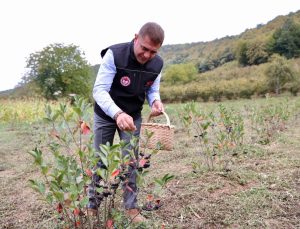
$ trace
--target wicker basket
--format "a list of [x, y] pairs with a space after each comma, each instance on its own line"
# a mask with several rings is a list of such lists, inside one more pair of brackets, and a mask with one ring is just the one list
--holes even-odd
[[[163, 113], [166, 118], [167, 122], [167, 124], [155, 123], [150, 123], [151, 116], [149, 116], [147, 122], [141, 124], [141, 135], [140, 145], [142, 148], [157, 149], [166, 150], [170, 151], [173, 149], [174, 141], [174, 126], [170, 125], [170, 121], [168, 116], [164, 111]], [[147, 131], [153, 133], [153, 135], [149, 138], [147, 138], [146, 130]]]

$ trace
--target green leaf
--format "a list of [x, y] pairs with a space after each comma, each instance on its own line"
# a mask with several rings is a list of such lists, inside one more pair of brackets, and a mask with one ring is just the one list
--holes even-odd
[[47, 175], [49, 168], [47, 165], [41, 165], [42, 174], [45, 175]]
[[79, 205], [80, 203], [81, 208], [83, 208], [88, 204], [89, 200], [90, 199], [86, 196], [80, 201]]
[[161, 179], [163, 180], [165, 184], [174, 178], [176, 176], [167, 174]]
[[136, 181], [139, 187], [143, 185], [144, 181], [144, 180], [143, 176], [139, 173], [137, 173], [137, 177], [136, 180], [138, 181]]
[[64, 116], [67, 110], [66, 104], [64, 104], [60, 103], [60, 110], [59, 111], [62, 116]]
[[80, 151], [79, 149], [78, 154], [81, 160], [84, 158], [84, 153], [81, 149]]
[[120, 147], [120, 145], [119, 144], [115, 144], [111, 146], [110, 149], [112, 151], [118, 150]]
[[107, 173], [108, 175], [107, 170], [98, 168], [96, 171], [97, 175], [99, 175], [101, 177], [105, 179], [107, 179]]
[[42, 119], [47, 122], [51, 122], [53, 120], [51, 118], [45, 117]]
[[62, 192], [56, 191], [54, 192], [53, 193], [53, 194], [57, 201], [58, 200], [59, 202], [63, 202], [64, 200], [64, 194]]
[[59, 176], [56, 177], [56, 180], [59, 185], [60, 185], [63, 179], [64, 175], [64, 174], [62, 171]]
[[103, 164], [107, 167], [108, 167], [108, 161], [106, 155], [101, 152], [100, 153], [100, 158]]
[[78, 107], [73, 107], [74, 112], [80, 117], [82, 116], [82, 113], [80, 108]]
[[58, 112], [55, 112], [53, 116], [52, 117], [52, 121], [54, 121], [58, 118], [59, 114]]
[[56, 182], [58, 181], [52, 180], [50, 183], [50, 188], [55, 191], [61, 190], [60, 189], [60, 185]]
[[80, 176], [76, 177], [76, 183], [79, 183], [83, 181], [83, 176]]
[[102, 193], [104, 189], [102, 188], [104, 187], [99, 187], [101, 188], [96, 188], [96, 190], [98, 193]]
[[68, 113], [65, 117], [66, 121], [68, 121], [68, 122], [72, 120], [73, 114], [74, 113]]
[[143, 177], [147, 176], [149, 172], [150, 171], [143, 170], [141, 174]]
[[42, 165], [42, 151], [37, 148], [35, 148], [35, 149], [28, 152], [30, 155], [34, 157], [34, 163], [38, 165]]
[[40, 193], [41, 194], [45, 194], [45, 184], [39, 181], [33, 180], [31, 179], [29, 180], [31, 188]]
[[51, 118], [52, 114], [52, 111], [50, 105], [45, 105], [45, 109], [44, 107], [46, 116], [44, 119], [50, 121], [52, 121], [52, 116]]
[[163, 184], [164, 184], [162, 180], [158, 179], [154, 179], [154, 180], [158, 185], [163, 186]]
[[53, 195], [50, 193], [48, 193], [46, 197], [46, 199], [47, 203], [52, 204], [53, 204]]

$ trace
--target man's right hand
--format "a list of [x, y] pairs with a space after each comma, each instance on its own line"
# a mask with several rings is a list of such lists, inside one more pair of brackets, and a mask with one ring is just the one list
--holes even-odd
[[151, 113], [150, 115], [154, 117], [154, 116], [158, 116], [161, 115], [164, 110], [164, 107], [161, 101], [159, 100], [155, 100], [152, 105], [151, 109]]
[[116, 120], [117, 126], [118, 126], [120, 130], [125, 131], [135, 131], [137, 129], [135, 125], [134, 124], [133, 118], [124, 112], [120, 113], [122, 114], [119, 114]]

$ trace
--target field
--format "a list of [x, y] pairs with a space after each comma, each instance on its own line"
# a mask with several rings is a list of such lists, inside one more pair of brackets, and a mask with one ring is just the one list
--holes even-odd
[[[145, 197], [153, 187], [153, 179], [168, 173], [175, 176], [159, 194], [164, 205], [156, 211], [143, 211], [142, 214], [148, 219], [146, 228], [300, 228], [300, 97], [287, 97], [272, 98], [268, 97], [263, 99], [231, 101], [219, 103], [204, 103], [170, 104], [165, 105], [166, 111], [170, 118], [172, 124], [176, 125], [174, 151], [161, 151], [152, 156], [150, 168], [144, 186], [140, 188], [140, 205], [145, 201]], [[58, 228], [56, 210], [40, 199], [40, 195], [29, 186], [28, 180], [40, 177], [39, 169], [33, 164], [33, 159], [27, 152], [38, 146], [45, 149], [49, 141], [49, 126], [43, 120], [44, 101], [20, 101], [2, 100], [0, 106], [0, 228]], [[87, 116], [92, 127], [92, 109]], [[142, 116], [146, 117], [150, 108], [146, 107]], [[51, 103], [52, 108], [59, 106], [55, 103]]]

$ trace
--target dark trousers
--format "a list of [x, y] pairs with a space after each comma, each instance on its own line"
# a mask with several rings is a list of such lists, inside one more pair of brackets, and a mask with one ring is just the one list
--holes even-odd
[[[120, 139], [126, 142], [130, 142], [130, 136], [129, 134], [119, 129], [115, 121], [108, 121], [100, 117], [96, 114], [94, 114], [94, 146], [97, 151], [100, 151], [99, 144], [106, 144], [108, 141], [112, 145], [116, 131], [118, 132]], [[130, 188], [130, 189], [123, 186], [123, 200], [125, 209], [137, 208], [137, 194], [138, 192], [136, 184], [136, 176], [137, 178], [136, 170], [132, 169], [130, 171], [129, 179], [127, 184]], [[100, 181], [100, 177], [95, 174], [93, 177], [92, 182], [89, 186], [88, 191], [90, 201], [94, 201], [96, 205], [99, 205], [96, 198], [94, 198], [96, 186]], [[132, 134], [135, 136], [139, 136], [140, 132], [141, 124], [142, 120], [140, 116], [139, 118], [135, 119], [134, 122], [137, 128], [137, 130]], [[129, 152], [124, 149], [122, 152], [124, 157]], [[98, 166], [101, 166], [101, 160], [98, 164]], [[137, 157], [138, 152], [134, 152]]]

